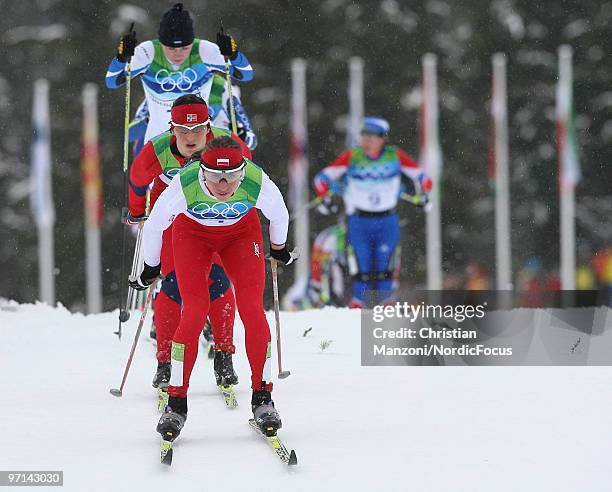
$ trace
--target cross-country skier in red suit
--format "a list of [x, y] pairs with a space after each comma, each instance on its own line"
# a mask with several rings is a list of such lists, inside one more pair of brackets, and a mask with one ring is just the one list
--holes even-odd
[[[177, 99], [172, 106], [170, 130], [149, 141], [135, 159], [130, 169], [129, 186], [129, 212], [128, 223], [136, 223], [144, 218], [146, 203], [146, 192], [149, 184], [153, 182], [149, 203], [153, 209], [158, 198], [191, 156], [198, 157], [204, 146], [216, 136], [231, 135], [227, 130], [210, 126], [206, 103], [198, 95], [184, 95]], [[176, 279], [172, 243], [172, 227], [164, 232], [161, 256], [161, 266], [164, 279], [161, 284], [161, 290], [154, 300], [158, 367], [153, 382], [153, 387], [165, 390], [169, 382], [171, 369], [170, 352], [172, 337], [180, 321], [181, 307], [181, 294]], [[215, 374], [218, 385], [237, 384], [238, 380], [232, 366], [232, 355], [235, 349], [233, 342], [233, 327], [235, 312], [235, 300], [227, 277], [216, 255], [209, 275], [208, 286], [211, 302], [208, 314], [213, 331], [215, 346]], [[251, 153], [241, 139], [232, 134], [247, 158], [251, 158]]]
[[218, 137], [208, 143], [201, 155], [201, 159], [184, 167], [160, 196], [144, 228], [144, 268], [138, 280], [139, 285], [148, 286], [156, 279], [160, 271], [160, 261], [163, 231], [172, 226], [176, 273], [183, 301], [181, 320], [172, 342], [172, 374], [168, 389], [169, 403], [156, 428], [165, 440], [173, 440], [178, 436], [186, 420], [189, 378], [197, 356], [198, 338], [209, 304], [209, 294], [204, 283], [211, 269], [213, 254], [218, 253], [235, 289], [237, 307], [244, 325], [246, 350], [251, 369], [252, 407], [255, 420], [264, 433], [274, 434], [282, 423], [271, 398], [270, 331], [263, 308], [263, 296], [265, 285], [265, 263], [261, 227], [256, 208], [270, 221], [270, 256], [288, 266], [297, 256], [288, 251], [286, 245], [289, 217], [281, 192], [263, 170], [244, 156], [241, 147], [231, 137]]

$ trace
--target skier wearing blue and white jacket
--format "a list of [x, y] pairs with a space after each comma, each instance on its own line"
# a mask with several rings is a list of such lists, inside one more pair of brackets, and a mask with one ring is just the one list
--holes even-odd
[[163, 15], [158, 32], [158, 39], [137, 44], [135, 32], [132, 31], [122, 36], [116, 57], [112, 60], [106, 75], [106, 85], [110, 88], [118, 88], [127, 81], [127, 62], [131, 57], [131, 78], [141, 76], [149, 114], [149, 120], [145, 137], [145, 142], [167, 130], [171, 107], [174, 100], [184, 94], [195, 93], [207, 101], [213, 88], [214, 72], [225, 73], [225, 56], [230, 60], [230, 73], [235, 80], [246, 82], [253, 78], [253, 70], [246, 56], [238, 50], [235, 40], [231, 37], [222, 33], [217, 34], [217, 44], [208, 41], [195, 38], [192, 19], [181, 3], [177, 3]]
[[377, 117], [365, 117], [359, 145], [348, 149], [315, 176], [314, 183], [315, 191], [322, 200], [323, 211], [329, 207], [331, 200], [330, 193], [342, 192], [348, 219], [347, 239], [357, 264], [349, 265], [353, 279], [353, 295], [350, 307], [359, 308], [364, 306], [368, 291], [376, 291], [379, 304], [394, 301], [393, 276], [394, 257], [398, 249], [400, 235], [399, 220], [395, 211], [403, 185], [417, 195], [424, 196], [431, 190], [432, 182], [425, 172], [401, 149], [386, 142], [391, 127], [385, 119]]
[[[215, 72], [213, 85], [208, 102], [209, 114], [212, 120], [211, 125], [218, 128], [225, 128], [232, 131], [229, 92], [226, 87], [225, 78]], [[240, 99], [240, 88], [233, 83], [232, 88], [232, 95], [234, 102], [234, 111], [236, 118], [237, 128], [236, 133], [251, 151], [257, 147], [258, 140], [246, 111]], [[129, 128], [129, 141], [133, 143], [133, 155], [137, 155], [145, 143], [145, 136], [149, 118], [149, 113], [146, 99], [139, 106]]]

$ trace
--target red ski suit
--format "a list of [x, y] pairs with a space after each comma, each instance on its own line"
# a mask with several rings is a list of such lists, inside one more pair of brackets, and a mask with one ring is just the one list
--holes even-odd
[[[161, 271], [165, 278], [162, 282], [161, 290], [154, 299], [154, 316], [156, 328], [157, 352], [156, 356], [159, 362], [170, 362], [170, 352], [172, 337], [180, 321], [182, 297], [176, 279], [172, 241], [172, 227], [164, 232], [161, 261]], [[218, 257], [215, 255], [208, 282], [209, 291], [211, 302], [208, 314], [213, 331], [215, 348], [231, 353], [235, 351], [233, 343], [233, 328], [235, 313], [235, 299], [228, 280]], [[135, 217], [144, 215], [146, 210], [146, 192], [150, 184], [153, 183], [150, 194], [150, 210], [152, 210], [159, 196], [168, 186], [162, 178], [163, 170], [154, 146], [153, 141], [149, 141], [138, 154], [131, 166], [129, 179], [128, 200], [130, 214]], [[172, 153], [182, 167], [185, 163], [185, 159], [180, 153], [176, 145], [176, 137], [173, 136], [169, 142]], [[251, 158], [251, 152], [237, 135], [232, 134], [233, 138], [240, 143], [247, 158]], [[207, 135], [207, 142], [213, 139], [213, 134], [211, 130]]]
[[[211, 202], [212, 196], [204, 183], [200, 180], [201, 191], [208, 196], [210, 206], [189, 208], [181, 179], [185, 175], [196, 176], [200, 167], [195, 163], [182, 170], [160, 197], [144, 228], [144, 255], [146, 263], [153, 266], [159, 263], [163, 232], [171, 226], [174, 252], [174, 265], [183, 302], [181, 319], [172, 341], [172, 374], [168, 390], [169, 396], [186, 397], [190, 377], [197, 355], [199, 334], [209, 307], [209, 291], [204, 286], [212, 265], [213, 255], [218, 254], [234, 287], [238, 311], [244, 324], [246, 350], [252, 373], [251, 380], [253, 390], [272, 389], [270, 362], [270, 331], [263, 308], [263, 298], [265, 283], [265, 264], [260, 222], [255, 208], [259, 208], [270, 221], [270, 241], [275, 244], [284, 244], [287, 236], [288, 214], [282, 195], [274, 183], [258, 168], [261, 178], [261, 191], [256, 192], [257, 200], [247, 211], [224, 202]], [[198, 209], [234, 211], [239, 213], [233, 217], [219, 214], [199, 215]], [[251, 169], [257, 167], [250, 163]]]

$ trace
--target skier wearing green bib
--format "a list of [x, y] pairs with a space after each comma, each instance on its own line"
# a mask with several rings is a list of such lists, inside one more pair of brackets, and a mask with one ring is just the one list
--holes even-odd
[[342, 193], [348, 218], [347, 239], [356, 260], [350, 269], [353, 275], [351, 308], [364, 308], [370, 295], [375, 298], [369, 300], [384, 304], [395, 302], [394, 271], [400, 236], [399, 220], [396, 210], [402, 187], [413, 190], [415, 194], [425, 196], [431, 191], [432, 183], [429, 177], [409, 155], [399, 148], [388, 143], [390, 125], [384, 118], [371, 116], [364, 118], [359, 145], [349, 148], [315, 176], [314, 181], [315, 192], [322, 200], [321, 212], [326, 213], [331, 200], [330, 193]]
[[[195, 38], [192, 19], [181, 3], [177, 3], [163, 15], [158, 32], [158, 39], [137, 44], [135, 32], [131, 31], [121, 38], [116, 56], [112, 61], [106, 73], [106, 84], [108, 88], [118, 88], [126, 82], [127, 74], [127, 63], [131, 58], [131, 78], [141, 76], [149, 113], [149, 120], [145, 137], [145, 142], [167, 130], [172, 102], [183, 94], [198, 94], [207, 102], [214, 87], [214, 72], [225, 73], [225, 57], [230, 61], [230, 73], [236, 81], [250, 81], [253, 77], [253, 70], [247, 58], [238, 49], [234, 39], [222, 33], [217, 34], [217, 44], [208, 41]], [[210, 114], [211, 119], [215, 119], [216, 114]]]
[[[128, 223], [137, 223], [144, 218], [148, 185], [153, 182], [150, 195], [150, 206], [153, 211], [160, 195], [167, 187], [173, 178], [193, 155], [198, 156], [208, 142], [221, 135], [230, 135], [229, 131], [211, 126], [206, 103], [197, 95], [183, 95], [175, 101], [172, 108], [170, 130], [149, 141], [135, 159], [130, 169], [129, 188], [129, 210]], [[180, 320], [182, 300], [175, 273], [172, 243], [172, 231], [169, 227], [164, 233], [161, 260], [163, 278], [160, 291], [154, 300], [158, 366], [153, 381], [153, 386], [165, 392], [170, 378], [170, 355], [172, 338]], [[215, 360], [214, 367], [217, 384], [221, 386], [237, 384], [238, 380], [232, 367], [232, 355], [235, 349], [233, 343], [233, 330], [235, 303], [229, 281], [218, 258], [214, 259], [208, 282], [211, 301], [208, 313], [214, 336], [215, 348]], [[252, 154], [237, 135], [232, 134], [233, 138], [242, 145], [242, 150], [248, 159]], [[162, 401], [168, 395], [162, 394]]]
[[297, 258], [286, 247], [289, 217], [281, 192], [263, 170], [244, 156], [241, 147], [230, 137], [218, 137], [207, 144], [198, 161], [184, 167], [160, 196], [144, 228], [144, 268], [138, 280], [142, 286], [150, 285], [159, 273], [163, 231], [172, 225], [175, 270], [183, 302], [180, 322], [172, 341], [172, 374], [168, 388], [169, 402], [156, 430], [171, 441], [179, 435], [187, 417], [187, 391], [198, 348], [198, 337], [208, 312], [209, 296], [206, 284], [214, 253], [218, 254], [235, 289], [236, 304], [244, 325], [247, 356], [251, 367], [252, 406], [255, 422], [268, 434], [281, 427], [281, 422], [271, 397], [272, 388], [270, 350], [270, 331], [263, 308], [263, 296], [265, 284], [265, 262], [261, 229], [257, 209], [270, 221], [270, 256], [287, 266]]

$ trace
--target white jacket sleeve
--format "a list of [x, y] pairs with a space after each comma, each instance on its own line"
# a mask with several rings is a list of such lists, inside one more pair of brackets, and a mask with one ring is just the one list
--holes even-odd
[[270, 241], [275, 244], [282, 244], [286, 243], [289, 223], [289, 214], [282, 195], [275, 183], [271, 180], [264, 171], [262, 174], [262, 187], [256, 204], [256, 208], [260, 209], [264, 215], [270, 222], [269, 231], [270, 237]]
[[141, 43], [135, 48], [134, 55], [131, 62], [132, 77], [134, 77], [145, 71], [149, 67], [152, 62], [154, 58], [155, 49], [152, 41], [146, 41]]
[[163, 232], [169, 227], [177, 216], [186, 210], [187, 206], [180, 181], [180, 176], [178, 173], [173, 179], [168, 187], [160, 195], [156, 202], [150, 215], [145, 224], [143, 233], [144, 249], [144, 262], [150, 266], [156, 266], [160, 264], [160, 258], [162, 243]]

